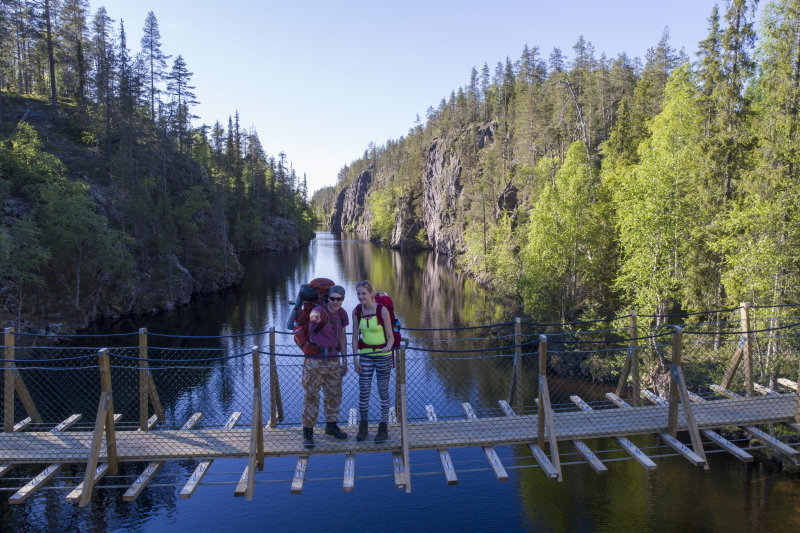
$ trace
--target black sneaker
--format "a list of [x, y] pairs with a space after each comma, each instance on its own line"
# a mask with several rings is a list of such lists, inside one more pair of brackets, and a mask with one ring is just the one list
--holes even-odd
[[380, 422], [379, 424], [377, 433], [375, 438], [375, 442], [382, 442], [388, 439], [388, 426], [386, 422]]
[[347, 439], [348, 435], [339, 428], [336, 422], [327, 422], [325, 430], [325, 435], [332, 436], [337, 439], [342, 440]]
[[360, 442], [365, 440], [368, 434], [368, 420], [361, 420], [359, 424], [359, 430], [356, 436], [356, 440]]
[[303, 444], [307, 449], [312, 449], [315, 445], [313, 437], [313, 428], [307, 427], [303, 427]]

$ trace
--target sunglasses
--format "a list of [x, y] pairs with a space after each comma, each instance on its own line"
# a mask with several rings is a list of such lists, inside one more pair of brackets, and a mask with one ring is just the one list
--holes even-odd
[[343, 297], [338, 297], [340, 298], [334, 297], [328, 297], [328, 300], [333, 301], [343, 301]]

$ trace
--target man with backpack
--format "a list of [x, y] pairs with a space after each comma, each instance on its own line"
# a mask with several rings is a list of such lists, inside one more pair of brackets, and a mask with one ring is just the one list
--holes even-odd
[[321, 388], [324, 396], [324, 412], [326, 423], [325, 434], [341, 440], [347, 439], [347, 434], [338, 427], [338, 421], [342, 396], [342, 378], [347, 372], [347, 347], [345, 330], [349, 323], [348, 314], [341, 308], [346, 291], [341, 285], [331, 286], [321, 304], [313, 308], [310, 313], [307, 332], [309, 343], [319, 348], [318, 353], [312, 354], [306, 353], [301, 383], [305, 390], [303, 417], [303, 443], [306, 448], [314, 448], [313, 428], [317, 421], [319, 410], [319, 392]]

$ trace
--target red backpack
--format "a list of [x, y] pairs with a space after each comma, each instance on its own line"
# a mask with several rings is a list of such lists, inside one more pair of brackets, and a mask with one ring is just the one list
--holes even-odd
[[[325, 307], [324, 299], [335, 282], [326, 278], [317, 278], [306, 284], [302, 285], [295, 301], [295, 306], [290, 321], [294, 322], [293, 333], [295, 342], [302, 350], [305, 355], [318, 355], [322, 351], [320, 347], [314, 343], [309, 336], [308, 327], [311, 311], [318, 306]], [[328, 313], [323, 313], [321, 322], [314, 328], [311, 336], [317, 334], [328, 321]]]
[[[376, 308], [375, 314], [379, 325], [384, 326], [381, 310], [382, 306], [387, 308], [390, 318], [390, 323], [392, 326], [394, 339], [393, 348], [400, 347], [401, 337], [399, 330], [400, 325], [395, 315], [394, 310], [394, 304], [392, 299], [384, 292], [380, 292], [375, 296]], [[355, 307], [356, 323], [353, 328], [358, 328], [362, 315], [362, 307], [360, 303]], [[359, 336], [358, 345], [358, 349], [367, 348], [381, 348], [385, 346], [385, 343], [380, 345], [367, 345]]]

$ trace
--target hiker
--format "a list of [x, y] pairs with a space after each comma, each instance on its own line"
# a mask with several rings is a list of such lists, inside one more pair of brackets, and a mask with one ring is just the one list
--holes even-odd
[[[349, 323], [348, 315], [341, 307], [346, 292], [342, 286], [332, 285], [322, 303], [311, 310], [308, 326], [308, 337], [313, 344], [319, 347], [319, 354], [306, 354], [301, 383], [305, 391], [303, 418], [303, 443], [306, 448], [314, 448], [313, 428], [317, 421], [319, 410], [319, 390], [322, 389], [324, 397], [324, 414], [326, 422], [325, 434], [341, 440], [347, 439], [347, 434], [338, 427], [338, 421], [342, 396], [342, 378], [347, 372], [347, 349], [345, 329]], [[320, 323], [324, 324], [319, 328]]]
[[353, 311], [354, 326], [352, 335], [354, 367], [359, 376], [359, 401], [360, 421], [356, 441], [364, 441], [368, 436], [368, 410], [373, 374], [377, 374], [377, 380], [381, 409], [381, 418], [375, 438], [375, 442], [385, 441], [388, 437], [389, 391], [389, 382], [392, 365], [391, 350], [394, 344], [394, 338], [389, 310], [383, 305], [377, 302], [375, 292], [369, 281], [361, 281], [356, 284], [357, 297], [360, 302]]

